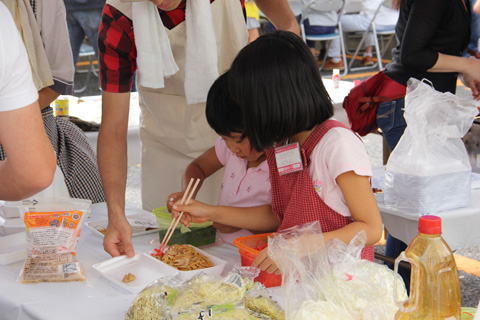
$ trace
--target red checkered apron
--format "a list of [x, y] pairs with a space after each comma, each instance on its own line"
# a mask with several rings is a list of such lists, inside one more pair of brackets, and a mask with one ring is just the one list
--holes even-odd
[[[333, 120], [327, 120], [318, 126], [310, 135], [301, 148], [301, 152], [304, 170], [280, 176], [277, 169], [275, 154], [273, 148], [266, 152], [270, 175], [272, 190], [272, 207], [274, 212], [281, 222], [278, 231], [294, 226], [314, 221], [319, 221], [323, 232], [328, 232], [339, 229], [352, 222], [351, 220], [343, 216], [332, 209], [322, 200], [315, 190], [308, 169], [311, 160], [310, 156], [315, 147], [327, 131], [335, 127], [346, 127], [340, 122]], [[362, 251], [361, 258], [373, 261], [374, 253], [373, 246], [367, 246]]]

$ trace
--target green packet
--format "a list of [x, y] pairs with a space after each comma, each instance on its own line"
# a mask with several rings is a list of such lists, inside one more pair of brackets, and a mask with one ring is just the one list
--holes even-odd
[[[174, 244], [189, 244], [197, 247], [209, 244], [215, 242], [216, 236], [216, 229], [212, 226], [213, 222], [209, 221], [204, 223], [190, 223], [189, 228], [180, 223], [178, 224], [169, 241], [169, 245]], [[159, 241], [162, 241], [171, 223], [172, 218], [165, 205], [164, 207], [153, 209], [153, 213], [156, 217], [159, 230]]]

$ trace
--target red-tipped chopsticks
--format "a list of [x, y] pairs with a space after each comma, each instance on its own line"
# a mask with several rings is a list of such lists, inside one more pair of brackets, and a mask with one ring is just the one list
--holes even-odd
[[[165, 249], [167, 245], [167, 244], [170, 239], [180, 220], [184, 212], [180, 212], [179, 217], [178, 215], [177, 219], [172, 219], [172, 221], [166, 233], [158, 250], [158, 253], [161, 255]], [[183, 196], [181, 202], [182, 206], [184, 204], [188, 204], [192, 197], [200, 181], [200, 179], [196, 180], [195, 184], [191, 190], [190, 192], [190, 189], [194, 180], [193, 178], [192, 178], [189, 183]], [[184, 201], [188, 193], [188, 196], [186, 202]]]

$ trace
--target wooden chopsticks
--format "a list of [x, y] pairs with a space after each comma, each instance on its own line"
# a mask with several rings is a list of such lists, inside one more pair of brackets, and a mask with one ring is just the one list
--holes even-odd
[[[162, 254], [166, 247], [168, 242], [170, 239], [180, 220], [183, 214], [183, 210], [176, 219], [172, 219], [172, 221], [165, 235], [159, 248], [159, 253]], [[197, 179], [191, 191], [190, 190], [191, 187], [194, 180], [192, 177], [182, 198], [181, 203], [181, 205], [186, 204], [188, 204], [192, 197], [201, 179]], [[188, 193], [188, 196], [186, 202], [184, 201]]]

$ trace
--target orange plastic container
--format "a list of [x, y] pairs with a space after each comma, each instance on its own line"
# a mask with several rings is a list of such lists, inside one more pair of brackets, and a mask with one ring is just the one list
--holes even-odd
[[[239, 252], [241, 256], [241, 266], [251, 266], [253, 262], [258, 255], [261, 250], [260, 247], [268, 245], [268, 237], [271, 233], [261, 234], [238, 238], [234, 241], [234, 245], [239, 248]], [[282, 282], [282, 276], [280, 275], [270, 274], [265, 271], [260, 271], [260, 274], [253, 280], [261, 283], [267, 287], [271, 287], [280, 286]]]

